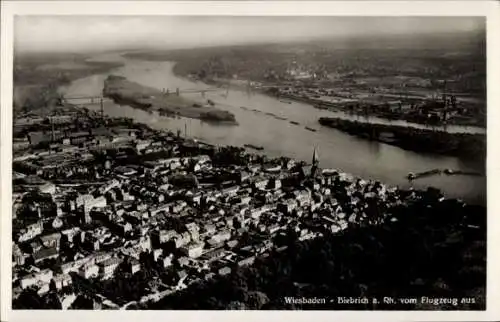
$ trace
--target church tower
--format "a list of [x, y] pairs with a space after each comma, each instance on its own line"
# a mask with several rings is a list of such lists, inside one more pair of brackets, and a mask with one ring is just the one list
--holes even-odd
[[314, 177], [316, 174], [319, 164], [319, 159], [316, 146], [315, 146], [313, 151], [312, 162], [311, 173], [311, 177]]
[[313, 152], [312, 161], [312, 165], [314, 166], [318, 166], [319, 164], [319, 159], [316, 146], [315, 145]]

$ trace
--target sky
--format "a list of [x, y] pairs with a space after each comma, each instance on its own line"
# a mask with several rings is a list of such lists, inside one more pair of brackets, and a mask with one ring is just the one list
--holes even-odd
[[16, 16], [14, 24], [14, 42], [16, 51], [45, 52], [72, 52], [92, 50], [108, 50], [152, 48], [165, 49], [187, 48], [207, 46], [293, 41], [323, 38], [349, 37], [391, 34], [401, 34], [405, 35], [433, 33], [455, 32], [460, 33], [485, 30], [485, 19], [478, 17], [267, 17], [204, 16], [200, 17], [178, 16]]

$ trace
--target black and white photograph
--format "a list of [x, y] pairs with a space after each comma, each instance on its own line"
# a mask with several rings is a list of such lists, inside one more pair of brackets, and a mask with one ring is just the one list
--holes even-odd
[[85, 14], [12, 16], [12, 93], [11, 112], [10, 206], [11, 242], [6, 263], [11, 274], [9, 299], [11, 310], [245, 310], [377, 311], [486, 311], [487, 304], [487, 250], [487, 125], [488, 121], [487, 82], [487, 16], [469, 15], [387, 16], [341, 15], [177, 15], [159, 11], [153, 15]]

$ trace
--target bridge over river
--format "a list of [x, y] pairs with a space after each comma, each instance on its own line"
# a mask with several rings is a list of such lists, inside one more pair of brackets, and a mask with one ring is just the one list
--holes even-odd
[[[110, 98], [106, 97], [102, 95], [97, 96], [81, 95], [76, 95], [66, 96], [66, 95], [61, 98], [64, 103], [80, 106], [91, 105], [95, 105], [114, 101]], [[202, 89], [184, 89], [176, 88], [175, 90], [171, 90], [167, 88], [162, 88], [162, 94], [167, 96], [170, 95], [191, 94], [196, 93], [200, 93], [203, 98], [207, 92], [224, 91], [226, 96], [228, 92], [228, 87], [219, 87], [221, 88], [213, 87], [210, 88]]]

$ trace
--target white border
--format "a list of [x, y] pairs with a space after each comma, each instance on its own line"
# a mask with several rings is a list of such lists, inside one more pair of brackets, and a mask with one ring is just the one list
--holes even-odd
[[[366, 319], [383, 321], [402, 320], [437, 321], [488, 321], [500, 320], [499, 260], [496, 245], [500, 245], [500, 235], [498, 231], [500, 220], [499, 204], [493, 197], [499, 190], [492, 182], [499, 177], [500, 161], [498, 151], [494, 146], [494, 139], [498, 137], [500, 128], [499, 96], [495, 91], [500, 83], [500, 48], [499, 25], [500, 5], [495, 1], [345, 1], [325, 2], [269, 1], [265, 2], [251, 1], [238, 2], [228, 1], [211, 2], [207, 1], [176, 2], [66, 1], [29, 1], [9, 2], [3, 1], [1, 11], [1, 109], [0, 146], [1, 166], [0, 170], [1, 238], [1, 321], [85, 321], [97, 319], [114, 319], [122, 321], [152, 320], [163, 318], [186, 321], [214, 321], [243, 319], [248, 320], [281, 320], [298, 321], [338, 319], [342, 321], [350, 321]], [[487, 312], [414, 312], [404, 311], [390, 312], [376, 311], [372, 312], [322, 311], [233, 311], [229, 312], [215, 311], [11, 311], [11, 202], [12, 78], [13, 15], [28, 15], [225, 15], [266, 16], [308, 15], [313, 16], [333, 15], [338, 16], [487, 16], [488, 114], [488, 156], [487, 160], [488, 180], [488, 262]]]

